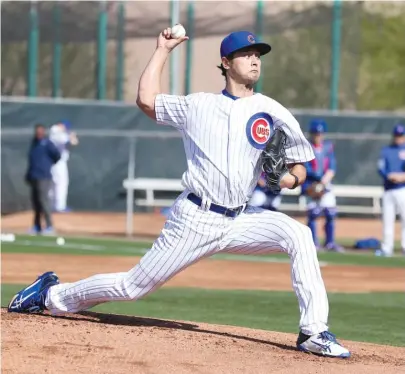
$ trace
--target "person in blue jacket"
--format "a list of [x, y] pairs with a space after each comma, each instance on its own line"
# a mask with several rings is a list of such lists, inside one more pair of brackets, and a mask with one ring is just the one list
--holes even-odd
[[398, 212], [400, 216], [402, 225], [401, 244], [402, 250], [405, 255], [405, 124], [396, 124], [392, 132], [393, 139], [391, 144], [382, 148], [378, 162], [378, 171], [383, 180], [384, 191], [383, 195], [382, 204], [383, 237], [381, 250], [375, 252], [377, 255], [392, 256], [394, 248], [394, 237], [396, 214]]
[[255, 189], [249, 202], [249, 206], [250, 205], [273, 211], [278, 211], [280, 207], [281, 203], [282, 195], [279, 193], [274, 193], [267, 188], [265, 179], [263, 171], [260, 177], [257, 185]]
[[[49, 198], [49, 194], [52, 184], [51, 168], [61, 158], [61, 154], [47, 136], [45, 126], [38, 123], [35, 127], [35, 133], [30, 146], [28, 156], [28, 166], [25, 178], [31, 189], [31, 200], [34, 212], [34, 225], [32, 229], [32, 233], [39, 234], [51, 234], [54, 232], [51, 214], [51, 206]], [[42, 215], [45, 221], [45, 227], [42, 229], [41, 221]]]
[[[335, 242], [335, 220], [337, 213], [336, 198], [332, 190], [332, 181], [336, 172], [336, 162], [333, 143], [323, 139], [324, 134], [327, 130], [327, 125], [325, 121], [321, 119], [314, 119], [309, 124], [310, 142], [314, 150], [315, 158], [311, 161], [306, 163], [307, 175], [306, 180], [302, 186], [301, 193], [306, 196], [307, 210], [307, 225], [311, 230], [314, 242], [318, 249], [321, 248], [317, 234], [316, 221], [323, 214], [325, 218], [325, 237], [324, 248], [327, 250], [341, 252], [345, 250]], [[314, 182], [319, 182], [323, 184], [325, 188], [325, 194], [319, 199], [314, 199], [307, 195], [307, 188]]]

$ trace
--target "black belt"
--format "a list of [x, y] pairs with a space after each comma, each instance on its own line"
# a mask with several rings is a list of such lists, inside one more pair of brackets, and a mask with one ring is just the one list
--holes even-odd
[[[209, 208], [209, 210], [226, 216], [229, 217], [235, 217], [242, 213], [245, 208], [245, 205], [237, 207], [238, 208], [228, 208], [214, 204], [212, 203]], [[187, 197], [188, 200], [201, 207], [202, 199], [197, 196], [193, 193], [189, 193]]]

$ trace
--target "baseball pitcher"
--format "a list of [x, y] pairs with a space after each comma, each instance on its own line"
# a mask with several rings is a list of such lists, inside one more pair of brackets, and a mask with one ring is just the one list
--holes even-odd
[[171, 29], [167, 28], [160, 33], [155, 50], [140, 79], [137, 102], [142, 111], [160, 125], [174, 126], [182, 135], [187, 159], [187, 168], [182, 179], [185, 190], [178, 197], [172, 207], [162, 232], [150, 249], [135, 267], [127, 272], [97, 275], [74, 283], [60, 283], [55, 273], [49, 272], [42, 275], [30, 286], [13, 297], [7, 309], [11, 312], [37, 312], [46, 309], [53, 314], [82, 311], [104, 302], [136, 300], [154, 291], [182, 270], [202, 259], [220, 252], [244, 254], [259, 254], [283, 251], [290, 256], [292, 284], [299, 302], [300, 318], [297, 345], [299, 350], [329, 357], [350, 357], [349, 351], [338, 343], [334, 335], [328, 331], [328, 300], [317, 257], [317, 253], [309, 228], [284, 214], [247, 205], [262, 171], [266, 172], [266, 183], [273, 192], [279, 193], [282, 188], [294, 189], [305, 180], [306, 174], [304, 163], [314, 158], [313, 150], [302, 132], [299, 124], [290, 112], [275, 100], [252, 90], [260, 75], [262, 57], [271, 51], [270, 45], [260, 41], [250, 31], [237, 31], [225, 37], [220, 46], [221, 65], [226, 77], [226, 88], [220, 93], [197, 93], [186, 96], [162, 94], [160, 82], [164, 65], [171, 51], [189, 37], [172, 38]]
[[337, 213], [336, 204], [336, 198], [332, 189], [332, 181], [336, 172], [336, 161], [334, 153], [334, 147], [332, 143], [323, 139], [323, 135], [327, 130], [327, 125], [325, 121], [320, 119], [313, 119], [309, 125], [310, 141], [315, 155], [314, 159], [306, 163], [307, 175], [306, 180], [302, 186], [301, 192], [306, 196], [307, 204], [307, 224], [311, 231], [313, 239], [317, 249], [321, 249], [317, 233], [316, 220], [323, 215], [325, 219], [325, 239], [324, 246], [326, 250], [341, 252], [345, 250], [335, 242], [335, 218]]
[[405, 126], [401, 124], [397, 124], [394, 128], [392, 133], [393, 137], [392, 143], [382, 149], [378, 163], [378, 171], [383, 180], [384, 188], [382, 212], [383, 232], [382, 249], [375, 254], [381, 254], [385, 256], [392, 256], [394, 247], [394, 232], [396, 215], [398, 211], [401, 218], [402, 229], [401, 242], [402, 250], [405, 255]]

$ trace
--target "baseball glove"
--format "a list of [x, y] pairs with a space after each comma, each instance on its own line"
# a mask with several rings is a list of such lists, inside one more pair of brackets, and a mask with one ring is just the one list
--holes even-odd
[[265, 176], [267, 186], [271, 192], [275, 193], [279, 193], [281, 190], [279, 183], [281, 179], [288, 171], [288, 169], [285, 160], [285, 151], [286, 135], [282, 129], [278, 128], [274, 131], [273, 137], [271, 137], [262, 153], [263, 165], [263, 169]]
[[313, 199], [318, 200], [325, 194], [325, 185], [320, 182], [313, 182], [308, 188], [306, 192], [307, 195]]

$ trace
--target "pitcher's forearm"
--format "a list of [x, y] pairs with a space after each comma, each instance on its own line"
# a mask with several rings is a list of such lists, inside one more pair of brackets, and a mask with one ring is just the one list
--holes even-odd
[[298, 185], [301, 185], [306, 179], [307, 174], [305, 166], [302, 164], [295, 164], [289, 167], [290, 174], [293, 174], [297, 176], [299, 181]]
[[[281, 180], [279, 184], [280, 188], [287, 188], [292, 189], [290, 188], [295, 188], [305, 182], [306, 176], [306, 169], [304, 165], [302, 164], [289, 164], [291, 165], [287, 165], [290, 173], [286, 173]], [[296, 184], [296, 178], [292, 175], [295, 175], [298, 179], [298, 184]]]

